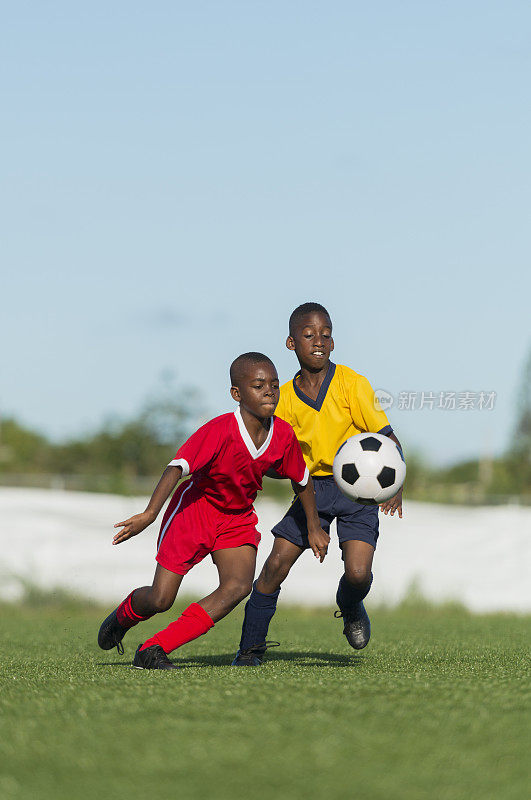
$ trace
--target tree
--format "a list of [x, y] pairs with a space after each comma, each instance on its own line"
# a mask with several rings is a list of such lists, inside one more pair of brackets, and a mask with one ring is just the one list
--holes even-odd
[[530, 348], [524, 368], [517, 401], [517, 418], [512, 441], [508, 456], [508, 462], [514, 493], [518, 492], [527, 494], [531, 493], [531, 348]]
[[12, 418], [6, 418], [1, 421], [0, 430], [0, 471], [4, 472], [19, 473], [28, 471], [39, 472], [45, 471], [47, 467], [50, 445], [46, 437], [23, 426]]
[[117, 479], [112, 485], [126, 486], [130, 478], [143, 477], [154, 477], [160, 473], [199, 421], [203, 410], [195, 390], [176, 386], [173, 375], [169, 373], [162, 377], [161, 385], [133, 419], [125, 420], [118, 418], [109, 419], [94, 433], [62, 443], [52, 443], [44, 436], [21, 425], [11, 418], [3, 420], [0, 429], [0, 472], [7, 473], [78, 475], [90, 477], [86, 485], [97, 486], [110, 484], [107, 478]]
[[513, 437], [512, 452], [522, 455], [523, 459], [529, 461], [531, 457], [531, 347], [530, 349], [523, 373], [517, 401], [517, 420]]

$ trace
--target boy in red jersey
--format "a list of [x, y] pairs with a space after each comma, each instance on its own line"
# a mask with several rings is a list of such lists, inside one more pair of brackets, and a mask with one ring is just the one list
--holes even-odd
[[[342, 495], [333, 478], [332, 467], [335, 454], [346, 439], [361, 432], [370, 431], [388, 436], [401, 447], [366, 378], [345, 366], [333, 364], [329, 358], [334, 348], [331, 319], [326, 309], [318, 303], [305, 303], [294, 310], [289, 321], [289, 334], [285, 345], [298, 357], [300, 369], [292, 380], [282, 386], [277, 414], [293, 426], [314, 482], [317, 506], [322, 527], [326, 532], [335, 518], [344, 567], [336, 595], [339, 610], [335, 614], [343, 619], [343, 632], [353, 649], [361, 649], [369, 643], [370, 623], [363, 601], [371, 587], [373, 558], [379, 533], [378, 507], [359, 504]], [[295, 500], [284, 517], [272, 530], [276, 541], [247, 602], [239, 650], [233, 662], [233, 666], [258, 666], [262, 663], [269, 624], [275, 612], [281, 586], [296, 561], [307, 547], [314, 548], [299, 501]], [[402, 517], [402, 489], [381, 507], [384, 513]], [[326, 545], [320, 552], [324, 558]]]
[[133, 666], [145, 669], [177, 669], [167, 656], [171, 651], [204, 634], [235, 607], [251, 591], [260, 534], [256, 529], [257, 518], [252, 505], [265, 473], [272, 468], [280, 475], [291, 479], [305, 512], [316, 556], [328, 538], [320, 526], [313, 487], [299, 444], [290, 425], [273, 415], [279, 398], [279, 382], [274, 364], [266, 355], [252, 352], [241, 355], [230, 365], [231, 395], [239, 405], [234, 413], [221, 415], [204, 425], [183, 444], [164, 472], [144, 512], [114, 525], [122, 529], [114, 536], [113, 544], [118, 544], [138, 534], [155, 520], [163, 505], [182, 477], [191, 476], [174, 494], [163, 517], [157, 548], [157, 565], [152, 585], [135, 589], [102, 623], [98, 637], [99, 646], [106, 650], [116, 646], [123, 653], [122, 639], [129, 628], [172, 606], [185, 573], [210, 553], [219, 573], [219, 588], [197, 603], [191, 604], [177, 620], [139, 646], [134, 657]]

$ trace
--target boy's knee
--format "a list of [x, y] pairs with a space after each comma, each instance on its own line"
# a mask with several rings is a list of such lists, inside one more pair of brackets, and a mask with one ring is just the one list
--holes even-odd
[[237, 593], [239, 597], [239, 600], [243, 600], [243, 599], [251, 594], [253, 586], [253, 582], [251, 578], [250, 580], [241, 581], [238, 586]]
[[224, 592], [230, 600], [236, 604], [240, 602], [252, 592], [252, 580], [242, 579], [234, 579], [228, 582], [223, 586]]
[[167, 595], [163, 593], [157, 593], [152, 595], [151, 600], [152, 608], [155, 613], [162, 613], [170, 609], [173, 604], [174, 598]]
[[345, 568], [345, 577], [348, 583], [356, 587], [364, 587], [370, 584], [372, 576], [371, 570], [364, 566], [346, 565]]
[[274, 585], [273, 592], [281, 584], [289, 572], [290, 566], [288, 562], [279, 554], [271, 554], [264, 564], [260, 577], [260, 584], [262, 581], [269, 586]]

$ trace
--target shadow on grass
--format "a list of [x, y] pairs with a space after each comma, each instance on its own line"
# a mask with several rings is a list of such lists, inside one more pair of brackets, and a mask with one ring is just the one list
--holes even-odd
[[[364, 660], [360, 655], [347, 656], [340, 654], [309, 651], [276, 651], [265, 658], [264, 665], [271, 663], [290, 663], [300, 666], [309, 666], [316, 667], [325, 666], [348, 667], [357, 666]], [[236, 654], [232, 653], [215, 656], [199, 656], [190, 658], [176, 663], [181, 663], [185, 666], [225, 666], [230, 665]]]
[[[288, 663], [299, 666], [324, 667], [359, 667], [364, 661], [362, 656], [355, 654], [348, 656], [340, 654], [316, 652], [277, 651], [266, 659], [264, 665], [277, 662]], [[190, 667], [198, 668], [207, 667], [229, 667], [236, 653], [232, 652], [210, 656], [198, 656], [180, 659], [174, 659], [174, 663], [185, 668]], [[113, 662], [97, 662], [98, 667], [131, 667], [131, 661], [117, 661]]]

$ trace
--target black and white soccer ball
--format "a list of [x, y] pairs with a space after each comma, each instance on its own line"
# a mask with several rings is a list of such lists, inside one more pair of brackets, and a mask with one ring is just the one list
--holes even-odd
[[334, 478], [340, 490], [349, 498], [363, 505], [378, 505], [388, 500], [396, 494], [403, 484], [406, 473], [406, 465], [401, 450], [389, 437], [375, 433], [363, 433], [351, 437], [342, 444], [334, 458], [333, 469]]

